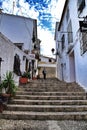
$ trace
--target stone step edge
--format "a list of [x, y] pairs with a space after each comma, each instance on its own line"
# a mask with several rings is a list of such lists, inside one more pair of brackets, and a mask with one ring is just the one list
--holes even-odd
[[87, 108], [87, 105], [55, 105], [57, 106], [51, 105], [22, 105], [18, 104], [20, 105], [16, 104], [17, 105], [13, 104], [14, 105], [10, 104], [7, 104], [7, 107], [20, 107], [18, 108], [23, 107], [27, 107], [25, 108], [29, 107], [34, 108], [32, 107], [36, 108], [40, 107], [38, 108], [85, 108], [83, 107]]
[[58, 99], [62, 100], [66, 99], [67, 100], [86, 100], [86, 96], [81, 96], [83, 95], [78, 96], [80, 95], [76, 96], [72, 95], [70, 96], [65, 95], [57, 96], [59, 95], [55, 96], [51, 95], [52, 96], [42, 95], [17, 95], [16, 94], [15, 99], [23, 99], [36, 100], [60, 100]]
[[[27, 100], [25, 99], [25, 100], [23, 99], [23, 100], [22, 99], [14, 99], [12, 101], [9, 102], [9, 104], [25, 104], [28, 105], [30, 103], [30, 106], [32, 104], [33, 106], [34, 104], [36, 105], [37, 104], [37, 105], [41, 105], [42, 104], [42, 105], [45, 105], [45, 104], [56, 105], [59, 104], [60, 105], [61, 104], [61, 105], [76, 105], [77, 104], [78, 105], [79, 104], [79, 105], [87, 105], [87, 100]], [[35, 103], [37, 103], [35, 104]]]
[[19, 94], [21, 95], [17, 94], [16, 94], [15, 98], [16, 96], [21, 97], [19, 96], [28, 97], [84, 97], [85, 99], [86, 95], [82, 96], [84, 95], [69, 95], [71, 96], [65, 95], [58, 95], [60, 96], [56, 95], [29, 95]]
[[[56, 92], [60, 91], [58, 92], [62, 91], [66, 92], [66, 93], [71, 91], [76, 92], [80, 92], [77, 90], [73, 91], [73, 89], [71, 90], [69, 89], [64, 91], [64, 88], [63, 90], [59, 89], [26, 89], [26, 88], [22, 91], [31, 92], [36, 92], [34, 91], [39, 92], [50, 92], [48, 91], [53, 92], [57, 91]], [[80, 91], [84, 93], [86, 91], [82, 91], [82, 90]]]
[[67, 100], [69, 99], [65, 100], [34, 100], [22, 99], [13, 99], [10, 101], [15, 102], [13, 101], [18, 101], [22, 102], [20, 101], [29, 102], [87, 102], [87, 100], [83, 99], [85, 100]]
[[58, 91], [58, 92], [55, 91], [51, 92], [53, 91], [43, 92], [33, 92], [21, 91], [17, 91], [16, 94], [20, 93], [24, 93], [25, 95], [25, 93], [32, 94], [40, 94], [38, 93], [43, 94], [60, 94], [58, 95], [63, 94], [78, 94], [76, 95], [81, 94], [85, 94], [86, 96], [86, 92], [67, 92], [63, 91], [65, 92]]
[[59, 105], [55, 106], [51, 105], [43, 105], [45, 106], [41, 105], [37, 106], [39, 105], [32, 106], [34, 105], [7, 105], [7, 110], [14, 111], [31, 111], [42, 112], [40, 111], [45, 112], [43, 111], [52, 112], [78, 112], [87, 111], [87, 105], [83, 105], [77, 106], [78, 105], [71, 106], [73, 105], [69, 106], [68, 104], [68, 106], [64, 105], [66, 106], [62, 105], [64, 106], [60, 105], [59, 107]]
[[5, 111], [1, 114], [0, 115], [0, 119], [6, 119], [21, 120], [28, 120], [26, 119], [31, 120], [31, 119], [38, 120], [87, 120], [87, 112], [25, 112], [21, 111], [23, 112], [17, 111], [19, 112], [11, 111]]

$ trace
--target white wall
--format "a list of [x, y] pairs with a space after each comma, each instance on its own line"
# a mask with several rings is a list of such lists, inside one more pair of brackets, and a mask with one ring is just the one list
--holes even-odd
[[33, 27], [33, 21], [32, 19], [19, 16], [12, 15], [6, 14], [0, 14], [0, 32], [2, 32], [2, 34], [3, 34], [14, 43], [24, 43], [24, 49], [31, 49], [32, 45], [32, 41]]
[[[7, 71], [12, 71], [13, 73], [13, 69], [14, 59], [15, 54], [18, 54], [20, 58], [21, 62], [21, 66], [20, 67], [21, 71], [25, 71], [25, 61], [23, 61], [23, 56], [24, 54], [27, 58], [27, 55], [18, 48], [9, 40], [3, 35], [0, 33], [0, 57], [3, 58], [1, 59], [5, 61], [1, 62], [1, 77], [3, 80], [3, 75], [6, 74]], [[15, 76], [15, 81], [18, 85], [19, 79], [19, 78], [16, 74]]]
[[81, 56], [80, 47], [80, 43], [78, 42], [75, 48], [75, 53], [76, 51], [75, 55], [75, 59], [77, 60], [75, 60], [76, 64], [76, 81], [87, 89], [87, 52]]
[[[80, 45], [79, 26], [79, 20], [82, 20], [78, 18], [77, 5], [77, 0], [69, 0], [69, 5], [68, 5], [70, 13], [70, 18], [72, 22], [72, 26], [73, 38], [73, 42], [74, 46], [72, 52], [74, 53], [74, 57], [69, 56], [72, 54], [66, 54], [66, 52], [68, 45], [67, 47], [68, 43], [67, 45], [67, 40], [66, 38], [65, 45], [65, 49], [62, 54], [62, 58], [59, 60], [57, 61], [59, 62], [58, 65], [58, 70], [59, 68], [58, 73], [59, 71], [58, 75], [58, 78], [61, 79], [62, 73], [61, 67], [61, 63], [66, 63], [66, 67], [64, 71], [63, 72], [64, 76], [64, 80], [67, 82], [73, 82], [75, 77], [75, 81], [82, 86], [87, 89], [87, 52], [85, 52], [82, 56], [81, 54]], [[67, 27], [66, 18], [65, 19], [66, 15], [66, 13], [65, 11], [64, 17], [62, 22], [63, 22], [61, 27], [60, 30], [65, 31], [66, 31]], [[86, 6], [81, 15], [82, 16], [80, 17], [85, 16], [87, 15], [87, 0], [86, 2]], [[75, 71], [75, 75], [74, 77], [74, 73]], [[73, 60], [74, 58], [74, 62]], [[59, 40], [60, 42], [60, 39]], [[76, 68], [73, 68], [74, 67]]]
[[[75, 48], [74, 46], [75, 58], [75, 64], [76, 78], [76, 82], [77, 82], [82, 85], [82, 86], [87, 87], [87, 52], [81, 56], [80, 43], [81, 45], [80, 41], [80, 38], [78, 30], [79, 28], [79, 20], [83, 20], [82, 19], [78, 19], [77, 7], [76, 9], [77, 5], [75, 4], [77, 4], [75, 1], [74, 6], [72, 6], [73, 2], [73, 0], [70, 0], [71, 4], [70, 2], [71, 17], [72, 21], [72, 25], [73, 29], [71, 30], [73, 30], [74, 40]], [[85, 16], [87, 15], [87, 1], [84, 2], [86, 2], [86, 6], [85, 9], [84, 9], [82, 14], [80, 15]]]
[[0, 33], [0, 57], [5, 61], [1, 62], [1, 75], [3, 78], [3, 74], [4, 74], [8, 71], [13, 71], [13, 67], [14, 53], [14, 48], [10, 41], [5, 39], [4, 38]]

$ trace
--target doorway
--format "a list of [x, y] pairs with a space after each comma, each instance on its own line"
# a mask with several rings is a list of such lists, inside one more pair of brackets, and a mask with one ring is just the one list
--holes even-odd
[[63, 82], [64, 80], [64, 71], [63, 62], [61, 65], [61, 76]]
[[69, 56], [69, 60], [70, 72], [70, 82], [75, 82], [76, 81], [75, 70], [75, 61], [74, 50]]
[[25, 67], [26, 73], [28, 70], [28, 59], [26, 59], [26, 67], [25, 65], [26, 69]]

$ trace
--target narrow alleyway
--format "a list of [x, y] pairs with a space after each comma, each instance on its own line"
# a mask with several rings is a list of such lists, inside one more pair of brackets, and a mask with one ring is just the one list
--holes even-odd
[[86, 130], [87, 128], [87, 121], [86, 123], [87, 117], [87, 105], [86, 94], [82, 87], [81, 87], [75, 83], [68, 83], [62, 82], [56, 79], [49, 79], [43, 80], [45, 79], [42, 79], [38, 80], [34, 80], [25, 85], [20, 85], [19, 89], [16, 94], [15, 98], [8, 104], [7, 105], [7, 109], [1, 114], [0, 115], [0, 129], [3, 130]]

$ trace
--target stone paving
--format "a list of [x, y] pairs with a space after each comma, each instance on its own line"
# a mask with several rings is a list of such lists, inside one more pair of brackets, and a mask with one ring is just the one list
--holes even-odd
[[87, 121], [76, 121], [66, 120], [58, 121], [50, 120], [52, 121], [48, 120], [44, 121], [32, 120], [25, 120], [27, 121], [21, 120], [2, 120], [1, 118], [0, 123], [0, 130], [87, 130]]

